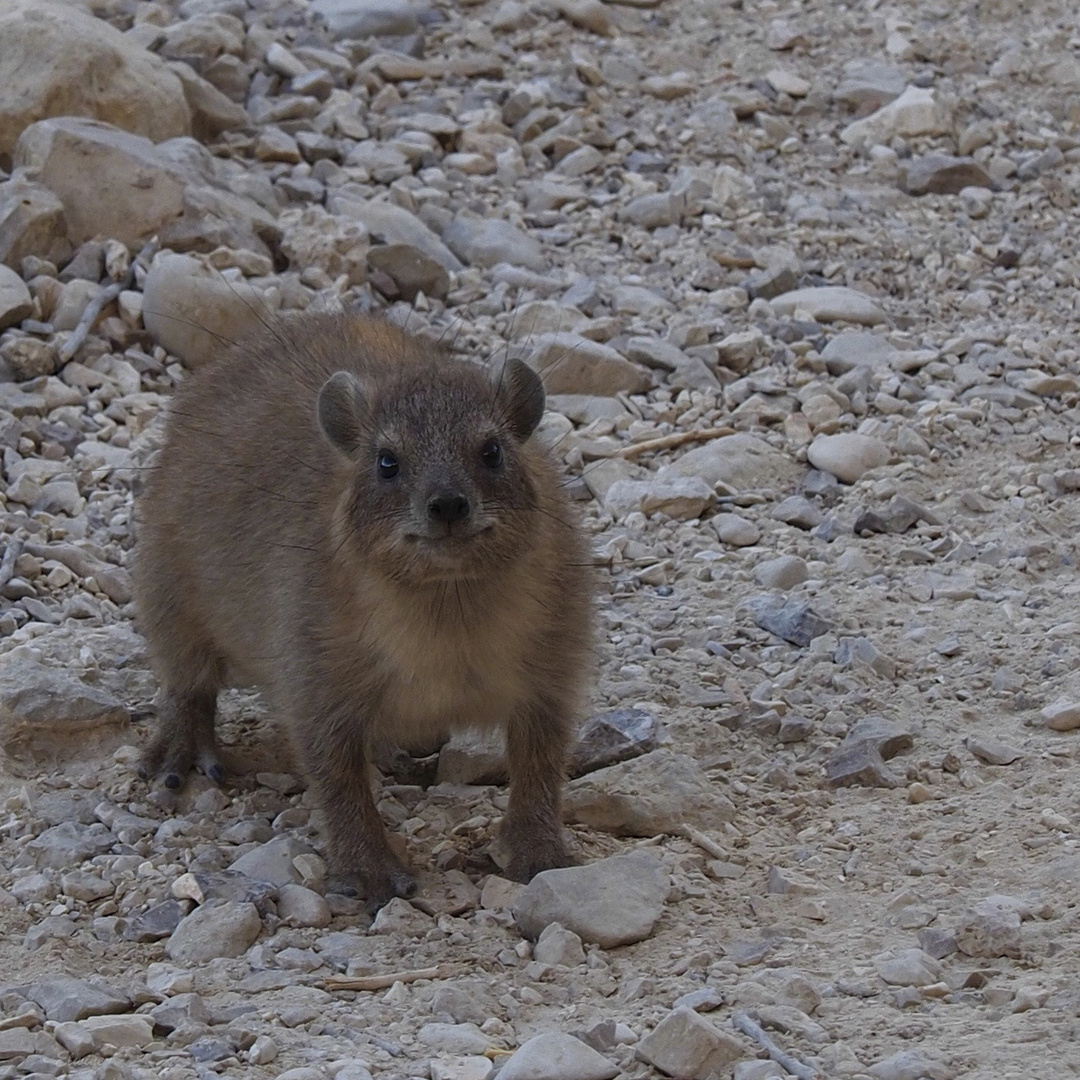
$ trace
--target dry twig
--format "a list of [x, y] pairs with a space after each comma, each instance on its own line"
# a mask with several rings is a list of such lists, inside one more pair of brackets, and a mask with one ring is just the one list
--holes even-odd
[[703, 442], [734, 434], [734, 429], [729, 426], [709, 429], [694, 429], [689, 431], [679, 432], [629, 445], [615, 452], [612, 456], [620, 456], [626, 458], [633, 458], [645, 453], [674, 448], [690, 442]]
[[446, 979], [461, 973], [462, 965], [445, 964], [434, 967], [401, 971], [367, 976], [331, 976], [322, 981], [322, 987], [328, 991], [337, 990], [374, 991], [388, 988], [399, 982], [408, 983], [423, 980]]
[[22, 550], [22, 542], [14, 536], [10, 536], [8, 540], [3, 556], [0, 560], [0, 590], [6, 585], [14, 575], [15, 564]]
[[766, 1051], [771, 1059], [777, 1062], [783, 1069], [800, 1080], [818, 1080], [820, 1074], [779, 1048], [757, 1023], [745, 1012], [737, 1012], [732, 1017], [733, 1026], [759, 1043]]
[[69, 362], [83, 345], [92, 325], [107, 305], [114, 300], [135, 281], [136, 265], [148, 266], [159, 246], [158, 238], [154, 236], [142, 249], [133, 261], [124, 277], [120, 280], [104, 285], [86, 307], [76, 327], [59, 351], [59, 356], [62, 364]]
[[690, 825], [682, 825], [679, 831], [680, 835], [702, 849], [713, 858], [726, 861], [729, 857], [728, 853], [717, 843], [701, 831]]

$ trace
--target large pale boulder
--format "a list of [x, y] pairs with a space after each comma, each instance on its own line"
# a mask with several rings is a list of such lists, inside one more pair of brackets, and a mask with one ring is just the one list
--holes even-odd
[[276, 318], [261, 293], [245, 282], [229, 281], [216, 270], [190, 255], [167, 253], [157, 255], [146, 279], [142, 312], [144, 323], [157, 342], [192, 368], [205, 364], [219, 353], [223, 344], [234, 341], [257, 328], [259, 324]]
[[15, 146], [14, 159], [63, 203], [69, 240], [76, 245], [93, 238], [113, 238], [136, 248], [156, 233], [164, 246], [175, 250], [209, 252], [220, 246], [253, 251], [268, 256], [282, 235], [273, 216], [259, 204], [222, 186], [214, 174], [212, 157], [192, 138], [180, 137], [155, 145], [149, 140], [98, 121], [76, 117], [60, 117], [39, 121], [25, 130]]
[[50, 117], [68, 115], [98, 118], [125, 130], [160, 140], [191, 132], [191, 114], [181, 82], [164, 61], [80, 7], [47, 0], [0, 0], [0, 166], [7, 166], [18, 135], [31, 123]]
[[15, 146], [15, 163], [36, 174], [38, 181], [60, 198], [66, 213], [69, 239], [76, 245], [95, 237], [112, 237], [133, 248], [183, 212], [185, 184], [168, 169], [150, 140], [101, 122], [73, 117], [61, 117], [39, 121], [25, 130]]

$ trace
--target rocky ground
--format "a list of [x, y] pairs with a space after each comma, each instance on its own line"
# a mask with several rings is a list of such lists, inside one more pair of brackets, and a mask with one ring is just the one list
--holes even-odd
[[[45, 0], [10, 0], [0, 11], [0, 535], [0, 1077], [287, 1077], [291, 1080], [533, 1080], [786, 1075], [763, 1050], [762, 1032], [796, 1074], [892, 1080], [1080, 1075], [1078, 576], [1080, 505], [1077, 204], [1080, 193], [1080, 42], [1067, 3], [943, 2], [494, 0], [411, 6], [399, 0], [104, 0], [87, 13]], [[551, 405], [541, 433], [563, 460], [597, 552], [600, 632], [596, 693], [568, 792], [568, 817], [586, 865], [521, 888], [500, 879], [489, 845], [505, 802], [498, 749], [461, 740], [384, 778], [380, 810], [425, 882], [417, 902], [394, 901], [372, 922], [358, 901], [325, 892], [317, 816], [256, 697], [235, 691], [223, 703], [223, 734], [237, 772], [220, 790], [197, 776], [181, 796], [149, 791], [132, 773], [155, 693], [131, 609], [132, 506], [172, 388], [220, 337], [294, 309], [342, 305], [380, 311], [467, 354], [519, 354], [544, 371]]]

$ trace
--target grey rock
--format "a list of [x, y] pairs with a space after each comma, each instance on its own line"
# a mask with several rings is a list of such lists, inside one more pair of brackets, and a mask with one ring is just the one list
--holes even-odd
[[657, 338], [635, 337], [628, 341], [623, 351], [627, 359], [655, 369], [671, 372], [675, 371], [690, 359], [683, 351], [669, 342]]
[[448, 272], [460, 272], [463, 268], [463, 264], [432, 230], [407, 210], [387, 201], [373, 200], [363, 202], [345, 197], [328, 197], [328, 207], [332, 212], [360, 222], [367, 228], [372, 238], [383, 244], [400, 244], [415, 248], [432, 258]]
[[187, 1053], [197, 1062], [212, 1062], [219, 1061], [235, 1056], [235, 1049], [232, 1044], [224, 1039], [211, 1037], [199, 1039], [187, 1045]]
[[601, 769], [573, 781], [566, 788], [565, 815], [568, 820], [617, 835], [654, 836], [660, 833], [674, 833], [687, 824], [705, 828], [714, 827], [718, 821], [731, 820], [735, 812], [733, 804], [708, 779], [693, 758], [661, 748], [634, 759]]
[[807, 530], [813, 529], [823, 521], [822, 511], [813, 503], [803, 496], [799, 495], [793, 495], [785, 499], [771, 511], [770, 516], [774, 519], [793, 526]]
[[41, 947], [47, 942], [54, 939], [66, 940], [74, 936], [79, 928], [73, 916], [69, 915], [48, 916], [30, 926], [26, 933], [23, 943], [25, 949], [32, 951]]
[[673, 311], [673, 304], [657, 291], [646, 286], [632, 285], [618, 285], [612, 291], [611, 305], [614, 311], [619, 314], [637, 315], [646, 318], [660, 317]]
[[310, 11], [324, 23], [333, 38], [357, 38], [388, 36], [405, 36], [414, 32], [419, 26], [419, 16], [424, 10], [408, 0], [313, 0]]
[[47, 115], [89, 116], [120, 125], [133, 132], [162, 139], [189, 132], [190, 116], [180, 83], [157, 56], [140, 46], [136, 40], [84, 9], [22, 0], [5, 5], [0, 23], [0, 37], [5, 47], [0, 63], [0, 157], [8, 159], [20, 133]]
[[721, 542], [736, 547], [752, 546], [761, 539], [761, 532], [759, 527], [754, 523], [736, 514], [730, 513], [721, 513], [716, 515], [709, 521], [709, 525], [713, 528]]
[[[578, 332], [582, 326], [588, 322], [587, 317], [574, 306], [549, 300], [535, 300], [520, 305], [514, 310], [508, 336], [515, 340], [529, 340], [543, 334], [565, 332]], [[628, 352], [629, 358], [638, 362], [646, 362]]]
[[687, 1008], [692, 1009], [696, 1012], [707, 1012], [715, 1010], [724, 1004], [724, 996], [713, 987], [704, 987], [684, 994], [674, 1002], [672, 1009]]
[[939, 194], [957, 194], [966, 188], [988, 188], [992, 186], [991, 176], [971, 157], [955, 157], [935, 152], [912, 160], [904, 169], [902, 185], [910, 195]]
[[92, 984], [73, 978], [56, 978], [41, 981], [32, 985], [27, 993], [28, 998], [41, 1006], [49, 1020], [61, 1022], [82, 1020], [95, 1015], [127, 1013], [132, 1007], [132, 1000], [121, 991]]
[[212, 1015], [200, 995], [192, 992], [174, 994], [154, 1007], [150, 1013], [155, 1027], [159, 1026], [171, 1031], [184, 1024], [208, 1024]]
[[868, 471], [886, 464], [889, 459], [889, 449], [879, 438], [847, 432], [838, 435], [817, 435], [806, 452], [812, 465], [835, 476], [844, 483], [854, 483]]
[[655, 717], [645, 709], [630, 708], [616, 710], [591, 717], [581, 727], [571, 755], [571, 774], [577, 776], [615, 764], [657, 749], [663, 736], [663, 727]]
[[602, 1055], [583, 1042], [567, 1034], [551, 1032], [535, 1036], [522, 1045], [506, 1062], [499, 1071], [500, 1080], [611, 1080], [620, 1075], [620, 1070]]
[[313, 890], [294, 883], [285, 883], [280, 886], [277, 904], [279, 917], [289, 926], [321, 928], [329, 925], [332, 918], [329, 905], [323, 896]]
[[887, 339], [880, 335], [866, 331], [846, 331], [829, 340], [821, 355], [831, 375], [841, 375], [860, 367], [879, 368], [888, 367], [899, 352]]
[[656, 858], [644, 852], [606, 858], [583, 866], [545, 871], [537, 875], [518, 896], [513, 906], [514, 918], [525, 935], [536, 940], [546, 927], [556, 922], [577, 934], [582, 941], [610, 948], [643, 940], [650, 935], [663, 912], [669, 888], [667, 872]]
[[620, 392], [637, 393], [647, 389], [653, 381], [648, 373], [626, 359], [610, 346], [584, 338], [570, 331], [539, 336], [527, 361], [542, 376], [547, 391], [552, 395], [585, 394], [612, 397]]
[[780, 1080], [784, 1080], [789, 1074], [773, 1061], [754, 1060], [737, 1062], [734, 1067], [733, 1080]]
[[155, 259], [145, 283], [142, 316], [146, 327], [161, 346], [193, 368], [206, 363], [221, 351], [221, 341], [230, 341], [257, 328], [269, 315], [263, 295], [247, 283], [226, 280], [217, 270], [190, 255], [165, 253]]
[[748, 1050], [736, 1036], [719, 1028], [690, 1008], [682, 1007], [671, 1012], [636, 1047], [636, 1056], [669, 1076], [687, 1080], [709, 1080], [713, 1077], [726, 1075], [733, 1063], [747, 1056]]
[[868, 1071], [875, 1080], [951, 1080], [955, 1074], [948, 1066], [920, 1049], [905, 1049], [870, 1067]]
[[899, 786], [901, 780], [885, 766], [884, 760], [876, 747], [871, 742], [858, 742], [852, 745], [843, 745], [833, 752], [827, 760], [825, 766], [826, 784], [830, 787], [858, 786], [892, 788]]
[[184, 184], [149, 139], [99, 122], [75, 117], [58, 117], [33, 123], [21, 134], [13, 156], [17, 165], [35, 173], [37, 181], [53, 192], [63, 203], [69, 238], [73, 244], [104, 235], [136, 248], [184, 213]]
[[524, 266], [539, 272], [548, 268], [549, 263], [539, 242], [518, 229], [509, 222], [501, 219], [484, 218], [463, 210], [455, 218], [443, 235], [443, 241], [457, 257], [467, 264], [483, 267], [491, 267], [499, 263]]
[[717, 344], [717, 360], [723, 367], [740, 373], [748, 370], [757, 358], [764, 354], [769, 340], [759, 328], [753, 327], [747, 330], [738, 331], [728, 335]]
[[269, 882], [278, 886], [302, 883], [302, 876], [292, 862], [298, 855], [314, 853], [314, 848], [292, 836], [284, 835], [277, 837], [247, 852], [230, 864], [230, 870], [257, 881]]
[[919, 946], [923, 951], [936, 960], [944, 959], [958, 951], [958, 945], [955, 935], [948, 931], [932, 927], [926, 927], [918, 931]]
[[71, 243], [68, 238], [64, 204], [48, 188], [19, 174], [0, 186], [0, 261], [14, 270], [22, 267], [24, 257], [34, 255], [59, 265], [71, 254]]
[[21, 904], [42, 903], [54, 899], [57, 894], [57, 887], [53, 875], [37, 872], [23, 875], [13, 883], [9, 891]]
[[402, 244], [388, 244], [369, 248], [367, 255], [368, 265], [372, 269], [386, 274], [394, 283], [401, 298], [411, 304], [421, 292], [427, 296], [444, 300], [449, 291], [451, 283], [448, 271], [430, 255], [414, 246]]
[[777, 265], [771, 267], [756, 269], [746, 278], [745, 287], [752, 298], [772, 299], [796, 290], [798, 285], [798, 277], [796, 272], [791, 266]]
[[0, 344], [0, 361], [5, 362], [17, 381], [27, 380], [54, 374], [60, 366], [58, 349], [51, 343], [32, 336], [12, 338]]
[[746, 604], [756, 625], [795, 645], [805, 648], [813, 639], [832, 630], [832, 624], [816, 613], [807, 602], [770, 594], [761, 594], [748, 600]]
[[28, 288], [18, 273], [0, 262], [0, 330], [16, 324], [29, 317], [33, 311], [33, 302]]
[[642, 195], [632, 200], [618, 215], [623, 219], [642, 228], [651, 229], [679, 223], [682, 212], [682, 200], [678, 199], [669, 191], [659, 193]]
[[0, 674], [0, 745], [11, 760], [24, 765], [53, 763], [113, 752], [128, 732], [129, 714], [119, 700], [102, 688], [86, 683], [64, 670], [47, 666], [26, 658], [7, 659]]
[[723, 485], [733, 493], [752, 489], [777, 490], [794, 485], [796, 479], [804, 470], [787, 455], [775, 449], [763, 439], [746, 433], [738, 433], [733, 435], [720, 437], [686, 453], [671, 465], [659, 469], [657, 476], [660, 481], [675, 476], [698, 476], [711, 486]]
[[106, 827], [99, 823], [87, 826], [74, 822], [65, 822], [46, 830], [28, 844], [17, 861], [19, 865], [31, 865], [38, 869], [67, 869], [110, 850], [116, 839]]
[[852, 60], [844, 65], [842, 80], [834, 92], [834, 99], [854, 110], [864, 111], [869, 107], [878, 108], [896, 99], [905, 89], [907, 82], [904, 72], [877, 59]]
[[432, 917], [402, 898], [394, 897], [385, 906], [380, 909], [371, 926], [371, 933], [407, 937], [420, 937], [427, 933], [435, 925]]
[[247, 128], [251, 123], [250, 117], [242, 104], [232, 100], [218, 88], [200, 75], [187, 62], [173, 61], [168, 64], [168, 68], [181, 82], [185, 98], [192, 116], [192, 135], [204, 143], [226, 131]]
[[910, 729], [879, 715], [872, 714], [860, 718], [845, 737], [844, 745], [850, 746], [860, 743], [869, 743], [878, 751], [884, 760], [888, 760], [913, 747], [914, 739]]
[[800, 309], [819, 322], [848, 322], [872, 326], [887, 322], [888, 318], [870, 297], [851, 288], [843, 286], [820, 286], [793, 290], [776, 297], [770, 301], [773, 310], [780, 316], [794, 316]]
[[[36, 1048], [35, 1042], [31, 1032], [23, 1027], [0, 1031], [0, 1063], [9, 1062], [21, 1062], [35, 1052]], [[12, 1070], [7, 1074], [13, 1077], [17, 1074]]]
[[502, 732], [497, 730], [455, 732], [440, 749], [436, 777], [438, 783], [477, 785], [506, 783], [509, 777], [505, 738]]
[[814, 728], [813, 722], [805, 716], [795, 713], [788, 713], [781, 717], [777, 738], [781, 744], [788, 744], [802, 741], [810, 735]]
[[945, 133], [950, 130], [951, 120], [947, 109], [936, 100], [933, 90], [909, 85], [899, 96], [869, 116], [855, 121], [842, 130], [840, 134], [841, 140], [850, 145], [864, 145], [870, 142], [886, 143], [895, 136], [913, 136]]
[[943, 969], [939, 962], [919, 948], [906, 949], [896, 956], [879, 958], [874, 961], [878, 973], [883, 980], [890, 985], [923, 987], [940, 981]]
[[170, 959], [187, 964], [204, 963], [217, 958], [240, 956], [254, 943], [262, 929], [262, 921], [254, 904], [235, 902], [225, 902], [199, 907], [182, 920], [166, 944], [166, 952]]
[[94, 1038], [98, 1047], [108, 1044], [118, 1047], [144, 1047], [153, 1041], [153, 1029], [151, 1021], [145, 1016], [138, 1014], [111, 1016], [94, 1016], [80, 1022], [80, 1027]]
[[1023, 752], [1017, 748], [995, 739], [973, 736], [966, 738], [966, 744], [971, 753], [985, 763], [998, 766], [1003, 766], [1011, 764], [1023, 758]]
[[586, 959], [580, 936], [557, 923], [551, 923], [541, 932], [533, 951], [534, 959], [542, 963], [570, 967], [585, 963]]
[[860, 667], [869, 668], [884, 678], [894, 678], [896, 673], [896, 665], [894, 661], [880, 652], [870, 639], [862, 635], [841, 637], [833, 656], [834, 663], [843, 668]]
[[758, 563], [754, 568], [754, 579], [762, 588], [786, 591], [807, 580], [809, 576], [805, 561], [796, 556], [788, 555]]
[[699, 477], [672, 477], [650, 483], [644, 491], [640, 501], [640, 509], [647, 517], [659, 512], [677, 521], [688, 521], [699, 517], [715, 503], [715, 496], [712, 487]]
[[927, 508], [916, 503], [902, 495], [895, 495], [884, 508], [877, 510], [867, 510], [860, 513], [853, 526], [853, 531], [858, 535], [881, 533], [902, 534], [918, 523], [923, 521], [935, 525], [943, 524], [940, 518]]
[[992, 897], [979, 903], [975, 911], [957, 930], [955, 935], [959, 951], [968, 957], [989, 958], [1009, 957], [1019, 959], [1023, 954], [1021, 931], [1021, 915], [1016, 905], [1008, 902], [1013, 898]]
[[436, 1023], [424, 1024], [417, 1034], [417, 1039], [426, 1046], [437, 1052], [471, 1055], [482, 1055], [491, 1045], [489, 1038], [473, 1023]]
[[190, 901], [184, 902], [174, 899], [168, 899], [152, 907], [130, 920], [122, 935], [124, 940], [147, 943], [161, 940], [170, 936], [177, 928], [190, 909], [191, 905]]

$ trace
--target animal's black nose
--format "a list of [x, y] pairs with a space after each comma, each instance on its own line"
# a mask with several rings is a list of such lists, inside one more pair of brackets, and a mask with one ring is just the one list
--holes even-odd
[[430, 519], [448, 524], [465, 519], [470, 511], [468, 500], [459, 494], [444, 494], [432, 498], [427, 506]]

